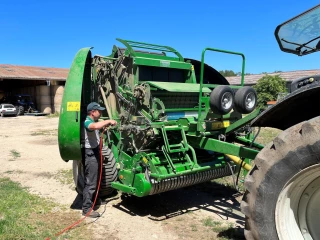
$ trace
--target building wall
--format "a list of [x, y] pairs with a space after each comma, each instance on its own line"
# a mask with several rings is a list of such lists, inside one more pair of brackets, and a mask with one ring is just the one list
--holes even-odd
[[37, 110], [41, 112], [48, 113], [53, 113], [60, 112], [61, 102], [62, 104], [62, 98], [64, 90], [64, 82], [60, 81], [52, 81], [50, 85], [51, 86], [47, 86], [45, 81], [19, 80], [21, 81], [14, 80], [15, 84], [12, 84], [13, 80], [7, 80], [8, 82], [4, 84], [4, 90], [0, 92], [4, 97], [5, 95], [26, 94], [31, 95], [33, 101]]

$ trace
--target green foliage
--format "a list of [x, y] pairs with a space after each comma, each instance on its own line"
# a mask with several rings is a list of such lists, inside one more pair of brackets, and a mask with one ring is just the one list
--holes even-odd
[[218, 72], [225, 77], [233, 76], [237, 76], [237, 73], [233, 72], [235, 71], [229, 70], [222, 70]]
[[276, 100], [279, 93], [282, 93], [287, 92], [286, 83], [287, 82], [278, 75], [273, 76], [269, 75], [266, 75], [259, 79], [257, 83], [254, 87], [257, 92], [258, 96], [258, 107], [264, 107], [266, 106], [268, 101]]
[[[242, 73], [240, 72], [235, 72], [232, 70], [222, 70], [218, 72], [225, 77], [236, 76], [241, 76]], [[251, 75], [251, 73], [245, 73], [245, 75]]]

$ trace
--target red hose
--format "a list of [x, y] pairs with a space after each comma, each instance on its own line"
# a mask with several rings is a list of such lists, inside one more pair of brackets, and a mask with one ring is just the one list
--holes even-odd
[[[100, 142], [99, 146], [100, 154], [100, 166], [99, 173], [100, 171], [99, 178], [99, 179], [97, 188], [96, 193], [92, 207], [91, 207], [89, 212], [82, 218], [72, 224], [61, 231], [55, 234], [55, 237], [60, 236], [60, 235], [74, 227], [80, 223], [86, 218], [88, 217], [93, 210], [94, 207], [97, 199], [100, 188], [100, 185], [102, 177], [102, 167], [103, 163], [102, 148], [103, 144], [102, 139], [102, 137], [106, 129], [104, 129], [100, 136]], [[49, 236], [46, 240], [50, 240]]]

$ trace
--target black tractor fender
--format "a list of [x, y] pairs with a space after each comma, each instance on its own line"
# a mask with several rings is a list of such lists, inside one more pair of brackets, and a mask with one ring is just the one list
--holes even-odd
[[315, 83], [310, 85], [299, 89], [289, 94], [282, 100], [278, 102], [274, 105], [268, 108], [255, 118], [251, 123], [251, 127], [269, 127], [284, 130], [300, 122], [306, 121], [320, 115], [320, 82]]

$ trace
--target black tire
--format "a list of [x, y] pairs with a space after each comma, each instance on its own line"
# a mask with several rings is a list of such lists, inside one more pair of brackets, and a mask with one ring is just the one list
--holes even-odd
[[[284, 131], [262, 150], [256, 157], [254, 166], [247, 176], [245, 182], [246, 191], [241, 204], [241, 210], [246, 216], [245, 236], [247, 240], [257, 239], [262, 240], [275, 240], [279, 239], [283, 240], [292, 239], [303, 239], [301, 229], [311, 235], [315, 239], [320, 239], [320, 231], [318, 224], [320, 209], [320, 171], [320, 116], [305, 122], [300, 123]], [[308, 223], [306, 228], [301, 225], [306, 218]]]
[[116, 161], [113, 152], [108, 148], [106, 152], [108, 152], [104, 156], [104, 160], [103, 164], [101, 184], [100, 186], [99, 197], [102, 198], [108, 197], [110, 195], [115, 191], [115, 189], [111, 187], [111, 183], [117, 180], [118, 174], [118, 172], [116, 166]]
[[210, 97], [210, 107], [211, 109], [214, 113], [223, 115], [229, 113], [233, 107], [234, 103], [234, 95], [233, 91], [230, 87], [225, 85], [220, 85], [222, 86], [218, 86], [211, 92]]
[[77, 193], [82, 195], [83, 194], [84, 182], [84, 174], [82, 161], [76, 160], [74, 160], [73, 163], [72, 168], [73, 166], [73, 181], [74, 179], [75, 188]]
[[[111, 187], [111, 182], [116, 181], [117, 179], [117, 175], [116, 162], [113, 154], [111, 150], [109, 148], [106, 155], [104, 155], [104, 159], [102, 171], [102, 177], [100, 185], [99, 196], [101, 198], [105, 198], [112, 194], [112, 193], [116, 190]], [[84, 176], [83, 165], [81, 161], [73, 161], [73, 177], [76, 188], [77, 193], [81, 194], [83, 193], [84, 183]]]
[[22, 106], [16, 106], [17, 111], [17, 115], [24, 115], [24, 107]]
[[235, 96], [234, 105], [234, 109], [238, 112], [243, 114], [247, 114], [253, 111], [255, 108], [257, 104], [257, 94], [255, 90], [251, 87], [246, 86], [241, 88], [236, 91]]

